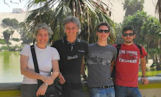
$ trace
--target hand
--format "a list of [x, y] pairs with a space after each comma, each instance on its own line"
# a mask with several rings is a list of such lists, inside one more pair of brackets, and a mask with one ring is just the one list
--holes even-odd
[[59, 82], [60, 84], [64, 84], [65, 82], [65, 80], [62, 74], [60, 73], [58, 77], [59, 77]]
[[142, 77], [141, 80], [144, 85], [148, 84], [149, 82], [149, 81], [146, 77]]
[[54, 83], [54, 79], [53, 81], [52, 77], [46, 77], [48, 76], [44, 77], [43, 78], [42, 80], [45, 84], [46, 82], [49, 86], [50, 85]]
[[41, 95], [45, 95], [46, 91], [48, 86], [44, 84], [42, 84], [38, 89], [36, 93], [36, 95], [37, 97]]
[[81, 75], [84, 81], [87, 81], [87, 76], [85, 75]]

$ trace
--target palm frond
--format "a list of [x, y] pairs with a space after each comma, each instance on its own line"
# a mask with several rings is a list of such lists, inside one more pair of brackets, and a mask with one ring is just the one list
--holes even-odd
[[[99, 2], [96, 0], [97, 1], [89, 0], [37, 0], [36, 2], [32, 2], [31, 6], [36, 5], [41, 5], [41, 7], [37, 9], [33, 10], [26, 20], [27, 22], [30, 26], [30, 28], [34, 28], [35, 25], [39, 22], [45, 22], [50, 25], [54, 33], [53, 33], [52, 37], [53, 39], [51, 40], [55, 40], [59, 38], [63, 37], [64, 32], [63, 31], [63, 19], [68, 16], [70, 15], [75, 16], [79, 18], [82, 26], [82, 30], [80, 35], [78, 36], [81, 38], [86, 40], [90, 42], [95, 42], [96, 40], [95, 29], [99, 22], [107, 22], [112, 26], [114, 26], [114, 22], [109, 18], [109, 10], [107, 4], [106, 4], [100, 0], [99, 1]], [[111, 40], [115, 38], [112, 35], [110, 38]], [[114, 33], [114, 32], [115, 31], [111, 32]], [[110, 34], [113, 35], [115, 34]]]

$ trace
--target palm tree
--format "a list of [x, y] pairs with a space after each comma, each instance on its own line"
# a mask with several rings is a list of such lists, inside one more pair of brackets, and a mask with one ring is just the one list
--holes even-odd
[[[29, 25], [30, 30], [32, 31], [32, 30], [37, 23], [41, 22], [45, 22], [52, 27], [53, 32], [54, 32], [52, 36], [52, 40], [56, 40], [62, 37], [63, 37], [64, 32], [63, 31], [63, 20], [65, 17], [70, 15], [75, 16], [79, 18], [82, 26], [81, 31], [81, 35], [80, 33], [79, 37], [86, 40], [90, 42], [92, 42], [96, 41], [95, 29], [99, 22], [108, 22], [113, 28], [114, 24], [113, 21], [109, 18], [111, 13], [108, 8], [108, 7], [105, 3], [100, 0], [92, 1], [94, 0], [29, 0], [31, 1], [29, 5], [28, 6], [30, 7], [36, 5], [42, 6], [40, 8], [33, 10], [26, 20]], [[111, 42], [114, 42], [114, 33], [112, 33], [110, 37]]]
[[156, 11], [157, 11], [159, 15], [159, 20], [161, 24], [161, 0], [158, 0], [157, 3], [156, 7]]

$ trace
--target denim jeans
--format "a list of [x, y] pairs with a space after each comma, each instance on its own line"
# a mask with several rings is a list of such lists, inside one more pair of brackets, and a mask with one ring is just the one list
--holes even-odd
[[115, 97], [115, 93], [114, 88], [90, 88], [90, 97]]
[[62, 88], [63, 88], [62, 94], [64, 94], [60, 97], [85, 97], [85, 94], [83, 90], [82, 91], [82, 86], [78, 85], [77, 87], [77, 85], [73, 85], [69, 83], [65, 83], [65, 85], [64, 83]]
[[138, 88], [136, 87], [130, 87], [118, 86], [116, 85], [115, 87], [116, 97], [142, 97], [140, 93]]

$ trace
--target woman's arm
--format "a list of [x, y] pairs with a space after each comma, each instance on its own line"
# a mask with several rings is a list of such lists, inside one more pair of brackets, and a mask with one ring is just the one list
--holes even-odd
[[59, 73], [60, 73], [59, 68], [58, 60], [52, 60], [53, 71], [51, 75], [52, 79], [54, 80], [58, 77]]
[[[65, 82], [65, 80], [63, 76], [60, 72], [59, 70], [59, 66], [58, 61], [54, 60], [56, 61], [53, 60], [53, 71], [54, 71], [51, 76], [53, 77], [51, 78], [55, 80], [58, 75], [59, 81], [60, 84], [64, 84]], [[54, 66], [54, 64], [55, 64], [55, 65]]]
[[34, 79], [38, 79], [44, 81], [45, 80], [45, 76], [43, 76], [39, 74], [32, 70], [28, 69], [27, 63], [28, 65], [28, 58], [29, 60], [28, 56], [21, 55], [20, 58], [20, 64], [21, 74], [27, 77]]
[[53, 84], [54, 80], [58, 77], [59, 73], [59, 68], [58, 61], [56, 60], [52, 60], [52, 67], [53, 71], [51, 75], [52, 76], [47, 77], [44, 81], [44, 82], [46, 85], [50, 85]]

